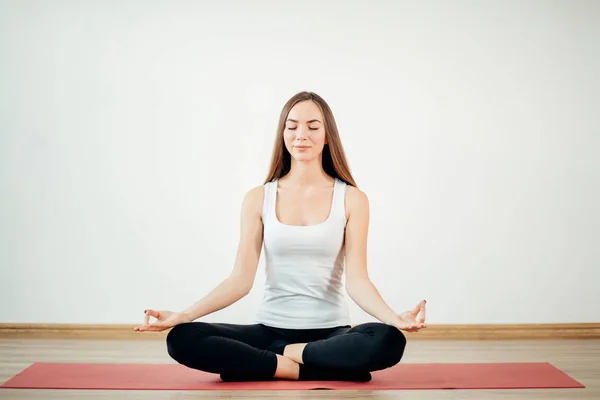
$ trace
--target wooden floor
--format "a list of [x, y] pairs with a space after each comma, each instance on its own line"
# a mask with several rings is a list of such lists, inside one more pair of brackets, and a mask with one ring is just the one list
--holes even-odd
[[[357, 391], [149, 391], [113, 391], [0, 389], [0, 399], [184, 399], [230, 398], [249, 399], [269, 398], [274, 399], [314, 399], [318, 398], [337, 399], [468, 399], [600, 399], [600, 340], [589, 339], [585, 340], [548, 340], [456, 341], [410, 340], [402, 362], [549, 362], [586, 386], [586, 389], [482, 390]], [[0, 381], [4, 382], [34, 362], [73, 362], [172, 363], [161, 340], [110, 340], [0, 339]]]

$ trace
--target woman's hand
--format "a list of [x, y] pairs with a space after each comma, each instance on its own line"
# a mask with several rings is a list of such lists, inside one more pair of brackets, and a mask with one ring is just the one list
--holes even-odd
[[[192, 320], [188, 314], [181, 312], [175, 312], [163, 310], [159, 311], [149, 309], [144, 311], [145, 315], [144, 324], [140, 326], [135, 327], [134, 330], [140, 332], [148, 331], [157, 332], [165, 330], [173, 327], [176, 325], [187, 322], [191, 322]], [[150, 315], [158, 320], [150, 325], [150, 323]]]
[[425, 324], [426, 314], [426, 300], [422, 300], [414, 309], [402, 313], [397, 315], [397, 320], [392, 324], [400, 330], [404, 330], [408, 332], [416, 332], [428, 326]]

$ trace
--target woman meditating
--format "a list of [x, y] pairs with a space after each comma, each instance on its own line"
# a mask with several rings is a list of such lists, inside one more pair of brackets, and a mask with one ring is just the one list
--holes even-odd
[[[370, 381], [372, 372], [394, 366], [402, 358], [406, 343], [403, 331], [415, 332], [425, 327], [425, 300], [419, 302], [414, 309], [398, 314], [387, 305], [370, 279], [367, 270], [367, 237], [369, 221], [369, 205], [367, 196], [359, 190], [350, 172], [331, 109], [321, 97], [311, 92], [301, 92], [290, 98], [281, 112], [269, 173], [265, 183], [250, 190], [245, 196], [241, 208], [241, 235], [234, 267], [230, 275], [211, 292], [182, 312], [147, 310], [143, 325], [135, 327], [135, 331], [161, 331], [171, 328], [166, 340], [168, 354], [179, 363], [191, 368], [218, 374], [225, 381], [271, 380], [276, 379]], [[231, 305], [249, 293], [253, 285], [262, 246], [265, 250], [266, 278], [263, 298], [253, 324], [208, 323], [195, 320]], [[361, 308], [379, 321], [351, 326], [343, 291]], [[150, 324], [150, 316], [158, 319]]]

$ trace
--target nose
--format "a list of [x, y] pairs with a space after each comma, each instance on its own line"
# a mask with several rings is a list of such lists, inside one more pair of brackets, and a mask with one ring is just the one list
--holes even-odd
[[309, 136], [309, 129], [303, 126], [298, 126], [296, 130], [296, 138], [300, 140], [307, 140]]

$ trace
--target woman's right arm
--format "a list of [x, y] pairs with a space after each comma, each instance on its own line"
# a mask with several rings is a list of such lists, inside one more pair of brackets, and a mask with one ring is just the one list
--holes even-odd
[[262, 211], [264, 191], [262, 186], [258, 186], [247, 192], [242, 203], [241, 216], [241, 230], [238, 248], [234, 266], [231, 274], [206, 296], [183, 311], [191, 321], [225, 308], [239, 300], [249, 293], [253, 285], [255, 278], [263, 241], [263, 234]]

